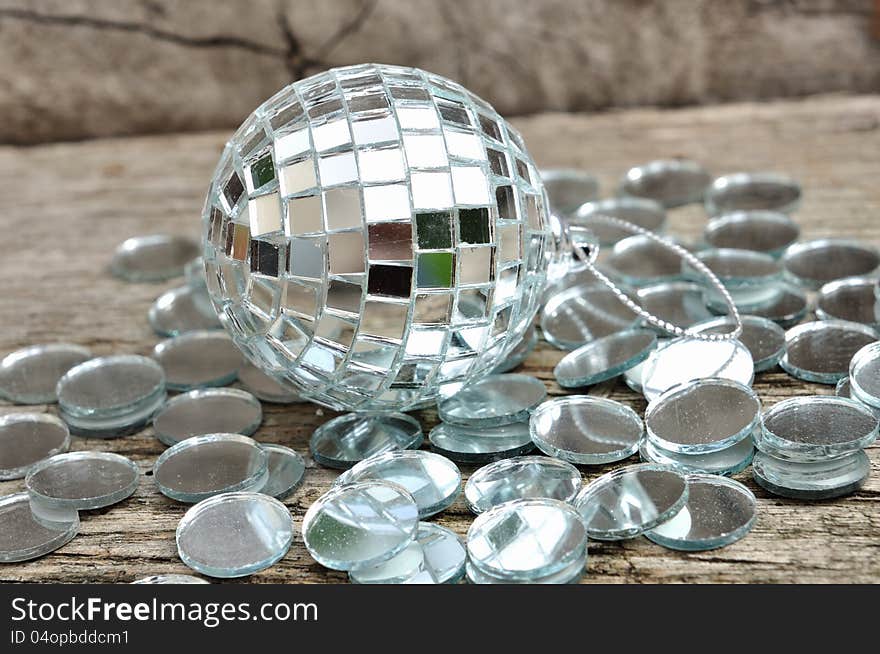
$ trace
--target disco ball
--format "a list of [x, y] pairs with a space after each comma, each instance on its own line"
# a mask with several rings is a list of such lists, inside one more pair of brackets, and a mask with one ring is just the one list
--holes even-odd
[[257, 366], [311, 400], [341, 410], [405, 410], [422, 406], [491, 371], [516, 345], [535, 316], [554, 248], [543, 185], [520, 136], [489, 104], [448, 79], [416, 69], [381, 65], [360, 65], [327, 71], [284, 88], [249, 116], [227, 144], [213, 177], [203, 213], [204, 255], [209, 292], [222, 323], [246, 356]]

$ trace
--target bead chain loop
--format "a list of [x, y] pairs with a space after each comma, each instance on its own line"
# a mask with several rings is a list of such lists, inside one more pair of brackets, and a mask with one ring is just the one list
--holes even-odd
[[631, 299], [607, 276], [598, 269], [594, 264], [598, 255], [599, 246], [592, 247], [590, 253], [585, 252], [583, 247], [572, 242], [572, 248], [576, 257], [601, 281], [614, 293], [617, 298], [631, 310], [652, 325], [678, 337], [685, 337], [709, 341], [718, 341], [736, 339], [742, 334], [742, 321], [738, 310], [729, 292], [714, 273], [698, 258], [686, 249], [648, 230], [616, 217], [598, 214], [591, 215], [589, 220], [600, 222], [629, 231], [635, 234], [645, 236], [673, 252], [686, 261], [695, 269], [708, 278], [712, 285], [722, 296], [736, 325], [732, 331], [721, 334], [711, 334], [701, 333], [675, 325], [652, 314]]

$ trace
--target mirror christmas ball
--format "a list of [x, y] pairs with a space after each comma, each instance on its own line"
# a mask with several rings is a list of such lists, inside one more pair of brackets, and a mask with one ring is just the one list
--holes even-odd
[[227, 144], [215, 171], [203, 213], [204, 258], [209, 292], [222, 324], [252, 363], [313, 401], [341, 410], [404, 410], [425, 405], [490, 372], [517, 344], [533, 320], [555, 248], [543, 185], [520, 136], [490, 105], [449, 79], [416, 69], [382, 65], [361, 65], [327, 71], [284, 88], [249, 116]]

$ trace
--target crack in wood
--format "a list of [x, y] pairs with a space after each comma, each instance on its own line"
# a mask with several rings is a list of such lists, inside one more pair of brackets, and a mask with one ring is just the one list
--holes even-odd
[[100, 30], [108, 30], [142, 34], [154, 39], [188, 47], [207, 48], [218, 48], [227, 47], [243, 49], [258, 54], [279, 57], [287, 56], [287, 49], [269, 46], [235, 36], [219, 36], [202, 37], [186, 36], [164, 30], [142, 23], [111, 20], [78, 15], [54, 15], [44, 14], [31, 10], [11, 8], [1, 8], [0, 19], [8, 19], [47, 25], [79, 26]]

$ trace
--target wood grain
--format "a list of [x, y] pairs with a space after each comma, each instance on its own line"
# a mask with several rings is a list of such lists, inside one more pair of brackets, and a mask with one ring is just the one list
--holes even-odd
[[[2, 252], [0, 263], [0, 354], [36, 342], [69, 341], [88, 345], [97, 355], [118, 352], [148, 353], [156, 341], [145, 316], [152, 299], [175, 284], [124, 284], [105, 272], [114, 246], [130, 235], [161, 232], [197, 235], [203, 194], [226, 134], [203, 133], [0, 149]], [[699, 159], [719, 174], [740, 170], [774, 170], [788, 173], [804, 183], [805, 199], [797, 216], [805, 238], [833, 235], [880, 241], [880, 97], [821, 97], [802, 101], [665, 111], [642, 110], [590, 115], [546, 114], [517, 121], [541, 166], [579, 166], [596, 172], [607, 195], [627, 166], [655, 158], [681, 156]], [[880, 447], [870, 448], [874, 474], [862, 490], [846, 498], [814, 504], [774, 498], [752, 484], [747, 473], [739, 475], [759, 497], [759, 519], [753, 532], [735, 545], [712, 552], [685, 554], [668, 551], [643, 539], [614, 543], [592, 543], [586, 583], [708, 582], [880, 582]], [[74, 439], [73, 448], [115, 451], [135, 459], [144, 473], [134, 497], [108, 509], [83, 513], [81, 535], [60, 550], [37, 561], [0, 566], [0, 582], [124, 582], [155, 573], [188, 572], [175, 553], [174, 531], [186, 508], [157, 493], [149, 469], [163, 448], [148, 429], [136, 435], [111, 441]], [[258, 440], [286, 444], [306, 455], [310, 432], [335, 414], [313, 405], [267, 405]], [[244, 580], [250, 582], [343, 582], [345, 575], [325, 570], [311, 560], [298, 536], [288, 555], [272, 568]], [[777, 370], [759, 375], [754, 384], [767, 406], [792, 395], [834, 392], [832, 388], [799, 382]], [[304, 486], [287, 502], [299, 527], [306, 508], [329, 486], [336, 473], [310, 463]], [[560, 394], [551, 370], [563, 354], [541, 344], [520, 370], [544, 380], [551, 395]], [[698, 206], [671, 212], [671, 230], [686, 237], [697, 236], [706, 219]], [[642, 412], [645, 402], [614, 380], [593, 388], [591, 392], [621, 400]], [[436, 520], [464, 536], [472, 518], [461, 500]], [[20, 491], [22, 481], [0, 482], [0, 495]], [[436, 423], [436, 413], [428, 410], [418, 414], [426, 430]], [[588, 481], [610, 468], [582, 468]], [[2, 415], [22, 409], [0, 404]], [[56, 411], [54, 406], [36, 406], [35, 411]]]

